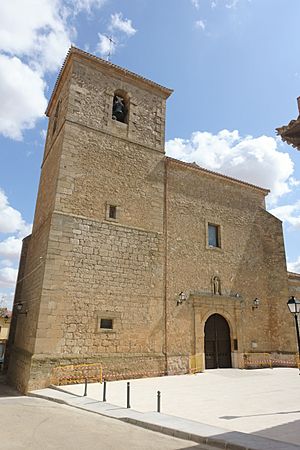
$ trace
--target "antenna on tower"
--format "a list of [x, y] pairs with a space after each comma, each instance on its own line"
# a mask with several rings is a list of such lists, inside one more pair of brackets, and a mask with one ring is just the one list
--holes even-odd
[[113, 45], [114, 45], [118, 44], [113, 40], [111, 36], [104, 35], [109, 41], [110, 42], [110, 46], [108, 54], [106, 59], [108, 60], [106, 61], [110, 61], [110, 58], [112, 53]]

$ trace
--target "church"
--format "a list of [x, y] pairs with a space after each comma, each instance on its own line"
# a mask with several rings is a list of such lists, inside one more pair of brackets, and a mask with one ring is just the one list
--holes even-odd
[[98, 366], [106, 379], [115, 379], [188, 373], [191, 369], [191, 361], [196, 357], [199, 370], [219, 368], [251, 368], [271, 359], [273, 365], [295, 365], [296, 341], [293, 319], [287, 308], [288, 297], [299, 292], [300, 275], [287, 272], [282, 222], [265, 210], [266, 189], [168, 157], [164, 152], [166, 102], [172, 90], [72, 46], [69, 51], [55, 85], [46, 113], [49, 120], [32, 234], [23, 240], [6, 363], [8, 380], [22, 392], [44, 387], [57, 382], [57, 373], [64, 370], [66, 382], [73, 379], [75, 368], [85, 367], [85, 378]]

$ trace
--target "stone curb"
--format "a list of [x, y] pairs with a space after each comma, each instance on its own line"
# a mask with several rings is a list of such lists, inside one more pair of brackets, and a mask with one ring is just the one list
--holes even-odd
[[[93, 405], [100, 403], [103, 407], [103, 402], [97, 402], [93, 399], [72, 394], [61, 389], [52, 389], [64, 395], [68, 398], [60, 398], [54, 395], [53, 396], [41, 393], [41, 391], [37, 392], [30, 392], [26, 395], [33, 397], [40, 398], [62, 404], [82, 410], [87, 411], [118, 420], [150, 430], [181, 439], [188, 440], [216, 448], [231, 450], [300, 450], [300, 446], [250, 434], [219, 429], [215, 426], [216, 430], [221, 431], [225, 434], [231, 435], [231, 439], [223, 439], [216, 436], [206, 436], [170, 427], [163, 424], [151, 423], [151, 421], [144, 421], [127, 415], [129, 410], [131, 413], [139, 415], [144, 414], [131, 409], [121, 408], [123, 413], [122, 416], [112, 414], [107, 412], [107, 410], [96, 410], [88, 406], [90, 400]], [[80, 398], [85, 399], [85, 403], [81, 404], [72, 402], [72, 400], [79, 400]], [[161, 414], [162, 419], [170, 416]], [[207, 425], [199, 423], [199, 427]], [[176, 420], [181, 419], [174, 416]], [[187, 423], [186, 419], [182, 419]], [[109, 405], [107, 402], [105, 405]]]
[[[214, 437], [206, 437], [199, 435], [159, 425], [141, 421], [135, 419], [129, 418], [123, 418], [119, 419], [127, 423], [130, 423], [137, 426], [174, 437], [195, 442], [200, 444], [204, 444], [217, 448], [230, 450], [263, 450], [263, 447], [260, 449], [256, 446], [254, 447], [247, 445], [241, 445], [225, 440]], [[275, 441], [274, 446], [279, 450], [278, 444], [282, 444], [286, 447], [281, 447], [281, 450], [287, 450], [286, 444], [288, 446], [291, 444], [280, 443], [279, 441]], [[273, 440], [265, 438], [260, 439], [266, 440], [270, 443], [274, 442]], [[270, 450], [273, 448], [268, 445], [266, 448]], [[300, 447], [291, 446], [294, 448], [300, 448]], [[238, 434], [244, 434], [243, 432]]]

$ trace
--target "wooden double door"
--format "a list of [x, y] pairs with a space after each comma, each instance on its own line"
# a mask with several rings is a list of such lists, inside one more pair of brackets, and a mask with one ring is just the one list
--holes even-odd
[[228, 368], [232, 367], [231, 360], [231, 350], [230, 331], [229, 326], [225, 318], [218, 314], [212, 314], [208, 319], [205, 324], [204, 334], [205, 334], [205, 369], [224, 368]]

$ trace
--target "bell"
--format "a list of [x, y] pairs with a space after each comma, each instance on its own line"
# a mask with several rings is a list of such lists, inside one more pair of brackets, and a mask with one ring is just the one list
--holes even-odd
[[126, 113], [126, 109], [122, 98], [115, 95], [113, 103], [113, 107], [112, 118], [115, 120], [122, 122], [124, 122]]

